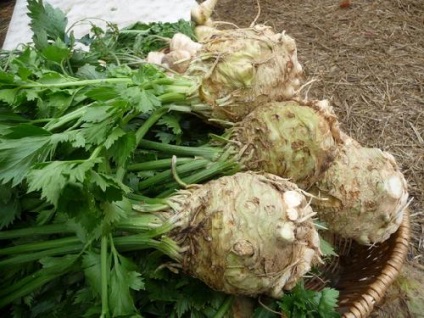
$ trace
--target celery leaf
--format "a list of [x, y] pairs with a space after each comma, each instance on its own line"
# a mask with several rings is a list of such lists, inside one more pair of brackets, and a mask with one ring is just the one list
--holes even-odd
[[57, 206], [59, 198], [65, 186], [69, 183], [78, 183], [82, 184], [85, 180], [87, 174], [99, 160], [86, 160], [85, 162], [79, 163], [71, 161], [52, 161], [54, 162], [40, 164], [35, 168], [28, 172], [27, 178], [29, 184], [28, 191], [36, 191], [40, 190], [43, 198], [44, 198], [56, 206]]
[[50, 136], [33, 136], [31, 137], [25, 137], [18, 139], [5, 139], [0, 142], [0, 182], [5, 184], [11, 181], [13, 186], [16, 186], [26, 178], [31, 166], [38, 162], [45, 160], [51, 150], [50, 143]]
[[322, 317], [338, 317], [338, 314], [334, 313], [334, 309], [337, 305], [337, 300], [339, 296], [339, 292], [337, 290], [330, 288], [324, 288], [319, 294], [318, 292], [316, 296], [316, 300], [318, 303], [318, 309], [321, 314]]
[[136, 310], [131, 292], [131, 290], [139, 290], [145, 287], [140, 274], [134, 270], [136, 267], [130, 260], [115, 252], [113, 267], [110, 273], [109, 279], [110, 287], [109, 301], [113, 316], [118, 316], [135, 314]]
[[324, 239], [320, 236], [320, 249], [322, 253], [323, 256], [338, 256], [334, 249], [334, 248], [328, 241]]
[[0, 230], [12, 224], [15, 219], [19, 217], [21, 213], [21, 209], [18, 198], [16, 189], [12, 189], [6, 185], [0, 184], [0, 204], [1, 208], [0, 219]]
[[49, 44], [48, 40], [53, 40], [60, 39], [64, 40], [66, 33], [65, 33], [67, 22], [68, 21], [66, 15], [59, 9], [53, 8], [50, 4], [46, 3], [44, 4], [42, 0], [28, 0], [28, 8], [29, 12], [28, 15], [31, 19], [30, 26], [33, 33], [33, 41], [36, 47], [40, 49], [47, 47]]
[[326, 288], [321, 291], [316, 291], [305, 289], [304, 284], [301, 282], [294, 287], [290, 292], [283, 296], [279, 302], [278, 301], [280, 308], [287, 317], [288, 318], [337, 318], [341, 316], [336, 310], [339, 293], [336, 289]]
[[174, 135], [180, 135], [182, 132], [182, 130], [179, 122], [182, 116], [180, 114], [176, 114], [168, 115], [170, 114], [166, 114], [158, 121], [158, 125], [163, 125], [170, 129]]
[[132, 207], [131, 203], [128, 199], [124, 199], [120, 201], [108, 202], [103, 202], [102, 207], [101, 205], [104, 215], [104, 221], [107, 223], [111, 224], [123, 219], [128, 216], [128, 211], [131, 211]]
[[114, 161], [120, 166], [125, 165], [128, 159], [132, 158], [134, 152], [137, 146], [135, 134], [134, 132], [128, 132], [119, 138], [118, 141], [113, 143], [110, 148], [109, 151]]
[[54, 44], [56, 45], [50, 45], [44, 48], [41, 52], [46, 59], [53, 62], [60, 63], [70, 57], [71, 53], [71, 51], [64, 42], [57, 38]]
[[93, 251], [86, 251], [82, 259], [82, 266], [84, 270], [84, 274], [90, 286], [97, 295], [101, 295], [101, 261], [100, 254], [96, 253]]

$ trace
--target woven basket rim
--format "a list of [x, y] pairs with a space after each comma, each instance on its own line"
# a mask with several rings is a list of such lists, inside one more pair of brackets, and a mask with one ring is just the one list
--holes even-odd
[[394, 233], [395, 237], [392, 243], [393, 247], [389, 260], [385, 262], [379, 274], [372, 283], [368, 286], [367, 291], [360, 296], [351, 304], [349, 308], [342, 316], [344, 318], [367, 318], [373, 310], [375, 305], [382, 301], [387, 290], [397, 277], [401, 270], [405, 261], [408, 252], [410, 239], [410, 218], [408, 209], [405, 209], [402, 222], [398, 230]]

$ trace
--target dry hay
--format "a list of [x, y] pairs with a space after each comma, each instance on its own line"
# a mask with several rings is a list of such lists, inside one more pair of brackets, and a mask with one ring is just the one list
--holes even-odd
[[[299, 59], [305, 70], [307, 80], [316, 80], [302, 91], [309, 97], [330, 100], [342, 124], [342, 128], [365, 146], [380, 148], [393, 154], [397, 160], [408, 181], [410, 194], [413, 199], [410, 207], [413, 218], [413, 237], [411, 249], [411, 258], [415, 258], [424, 263], [422, 254], [424, 249], [424, 98], [424, 1], [410, 0], [353, 0], [348, 8], [343, 8], [337, 0], [311, 0], [293, 1], [260, 0], [260, 16], [256, 23], [264, 23], [273, 26], [276, 31], [285, 31], [296, 39]], [[233, 22], [240, 27], [248, 27], [258, 14], [257, 0], [220, 0], [214, 19]]]
[[0, 2], [0, 48], [1, 48], [7, 32], [8, 24], [11, 18], [11, 13], [12, 15], [14, 5], [14, 1], [8, 0]]

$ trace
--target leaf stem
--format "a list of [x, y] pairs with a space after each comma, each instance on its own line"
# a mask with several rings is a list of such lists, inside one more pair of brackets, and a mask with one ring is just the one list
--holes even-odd
[[225, 316], [227, 316], [226, 315], [230, 309], [234, 300], [234, 296], [227, 296], [223, 303], [222, 303], [220, 307], [213, 317], [214, 318], [221, 318]]
[[185, 93], [177, 92], [169, 92], [158, 96], [158, 99], [163, 103], [171, 103], [182, 102], [187, 100], [187, 97]]
[[163, 225], [164, 221], [156, 215], [149, 213], [142, 213], [136, 216], [126, 219], [120, 222], [116, 226], [116, 228], [122, 231], [138, 231], [136, 232], [144, 231], [148, 231], [154, 228], [159, 227]]
[[166, 255], [177, 261], [181, 260], [181, 255], [182, 251], [176, 242], [169, 238], [165, 236], [160, 241], [151, 238], [147, 238], [143, 235], [137, 234], [133, 235], [120, 237], [114, 237], [114, 243], [116, 247], [119, 251], [135, 251], [152, 248], [160, 251]]
[[122, 78], [115, 78], [97, 79], [77, 80], [77, 79], [66, 82], [54, 83], [42, 83], [36, 82], [38, 83], [20, 85], [20, 88], [62, 88], [80, 86], [84, 86], [101, 84], [102, 85], [106, 84], [127, 83], [133, 83], [131, 78], [124, 77]]
[[142, 139], [148, 131], [165, 113], [169, 111], [169, 107], [161, 107], [152, 113], [142, 126], [140, 126], [136, 132], [136, 141], [137, 145], [139, 144]]
[[[153, 125], [167, 112], [169, 111], [169, 107], [161, 107], [151, 114], [148, 119], [144, 122], [142, 126], [139, 127], [135, 134], [136, 142], [137, 145], [139, 142]], [[117, 179], [121, 181], [124, 177], [127, 171], [127, 170], [124, 166], [120, 166], [117, 171], [116, 175]]]
[[104, 318], [109, 316], [108, 293], [108, 280], [109, 276], [108, 255], [108, 237], [104, 234], [101, 239], [101, 294], [102, 308], [101, 317]]
[[[171, 169], [164, 171], [159, 173], [149, 178], [139, 182], [138, 187], [139, 190], [145, 189], [150, 187], [156, 185], [163, 183], [168, 179], [172, 179], [173, 175]], [[185, 164], [179, 166], [175, 169], [178, 174], [182, 174], [204, 168], [211, 162], [205, 159], [193, 159], [192, 161]]]
[[45, 125], [44, 128], [45, 129], [49, 131], [52, 131], [60, 127], [69, 122], [79, 118], [84, 115], [85, 111], [87, 110], [90, 105], [85, 105], [67, 114], [62, 116], [59, 118], [55, 118]]
[[[158, 170], [170, 168], [171, 166], [172, 159], [170, 158], [165, 158], [167, 159], [162, 159], [132, 164], [127, 167], [128, 172], [129, 171], [145, 171]], [[193, 158], [182, 158], [178, 157], [177, 165], [179, 165], [187, 163], [193, 161]]]
[[46, 235], [62, 233], [73, 233], [74, 231], [69, 228], [66, 224], [51, 224], [47, 225], [39, 226], [34, 226], [26, 228], [6, 231], [0, 231], [0, 240], [5, 239], [11, 239], [37, 235]]
[[102, 150], [103, 150], [103, 145], [96, 147], [90, 156], [88, 160], [89, 162], [89, 160], [93, 160], [97, 158]]
[[148, 204], [152, 204], [167, 205], [167, 203], [166, 199], [160, 198], [152, 198], [144, 196], [139, 194], [133, 193], [129, 193], [126, 195], [129, 199], [142, 202]]
[[212, 160], [216, 160], [222, 151], [221, 148], [204, 146], [196, 147], [180, 146], [161, 143], [152, 141], [144, 140], [139, 140], [141, 141], [137, 144], [143, 148], [161, 151], [166, 153], [170, 153], [174, 155], [189, 156], [200, 156], [207, 159]]
[[72, 245], [68, 245], [57, 248], [54, 248], [41, 251], [32, 253], [13, 256], [0, 261], [0, 268], [4, 267], [4, 266], [20, 264], [33, 261], [39, 260], [40, 258], [48, 256], [61, 255], [77, 252], [81, 250], [83, 246], [82, 244], [74, 244]]
[[[203, 181], [211, 179], [211, 178], [219, 175], [226, 174], [230, 175], [240, 170], [240, 166], [238, 163], [229, 161], [227, 162], [217, 162], [207, 166], [207, 168], [195, 173], [191, 174], [183, 179], [184, 183], [189, 184], [194, 184], [199, 183]], [[179, 189], [179, 184], [174, 181], [162, 187], [168, 189], [166, 190], [156, 196], [159, 198], [165, 198], [174, 193], [175, 189]]]
[[74, 237], [67, 237], [65, 238], [50, 240], [26, 244], [18, 245], [0, 249], [0, 255], [10, 255], [19, 254], [27, 252], [45, 250], [63, 247], [70, 245], [75, 246], [76, 243], [80, 242], [78, 238]]
[[183, 79], [176, 79], [169, 77], [165, 77], [161, 78], [149, 81], [146, 84], [142, 85], [143, 89], [149, 89], [153, 88], [158, 85], [162, 86], [177, 87], [189, 87], [193, 86], [194, 83], [192, 81]]
[[[83, 251], [80, 251], [80, 253], [69, 259], [61, 266], [55, 270], [53, 270], [50, 268], [43, 268], [34, 273], [32, 273], [18, 281], [17, 281], [10, 285], [0, 291], [0, 308], [12, 302], [16, 299], [20, 298], [29, 294], [35, 290], [39, 288], [53, 280], [71, 271], [76, 260], [82, 255]], [[87, 246], [84, 248], [84, 251]], [[7, 295], [4, 297], [2, 296]]]
[[[46, 274], [38, 274], [43, 271], [42, 270], [23, 279], [27, 282], [23, 287], [16, 290], [15, 286], [21, 282], [16, 283], [11, 286], [15, 288], [15, 290], [7, 293], [5, 297], [0, 297], [0, 308], [1, 308], [9, 304], [15, 300], [28, 294], [34, 290], [42, 286], [63, 274], [64, 273]], [[24, 279], [30, 278], [27, 280]]]

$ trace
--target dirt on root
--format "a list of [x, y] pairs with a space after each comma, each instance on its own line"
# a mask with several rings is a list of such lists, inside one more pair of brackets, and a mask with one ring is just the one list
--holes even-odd
[[[226, 0], [220, 0], [213, 16], [214, 20], [231, 22], [240, 27], [247, 27], [253, 22], [270, 25], [278, 32], [284, 31], [296, 39], [299, 60], [304, 68], [306, 77], [305, 81], [310, 83], [303, 89], [302, 94], [311, 98], [330, 100], [340, 120], [342, 129], [357, 140], [364, 146], [377, 147], [394, 155], [409, 184], [409, 192], [412, 199], [410, 206], [412, 218], [412, 236], [410, 252], [407, 260], [421, 268], [412, 275], [424, 275], [424, 187], [424, 1], [417, 0]], [[4, 39], [15, 1], [7, 0], [0, 3], [0, 48]], [[379, 311], [382, 317], [392, 317], [386, 315], [388, 307], [382, 306]]]

